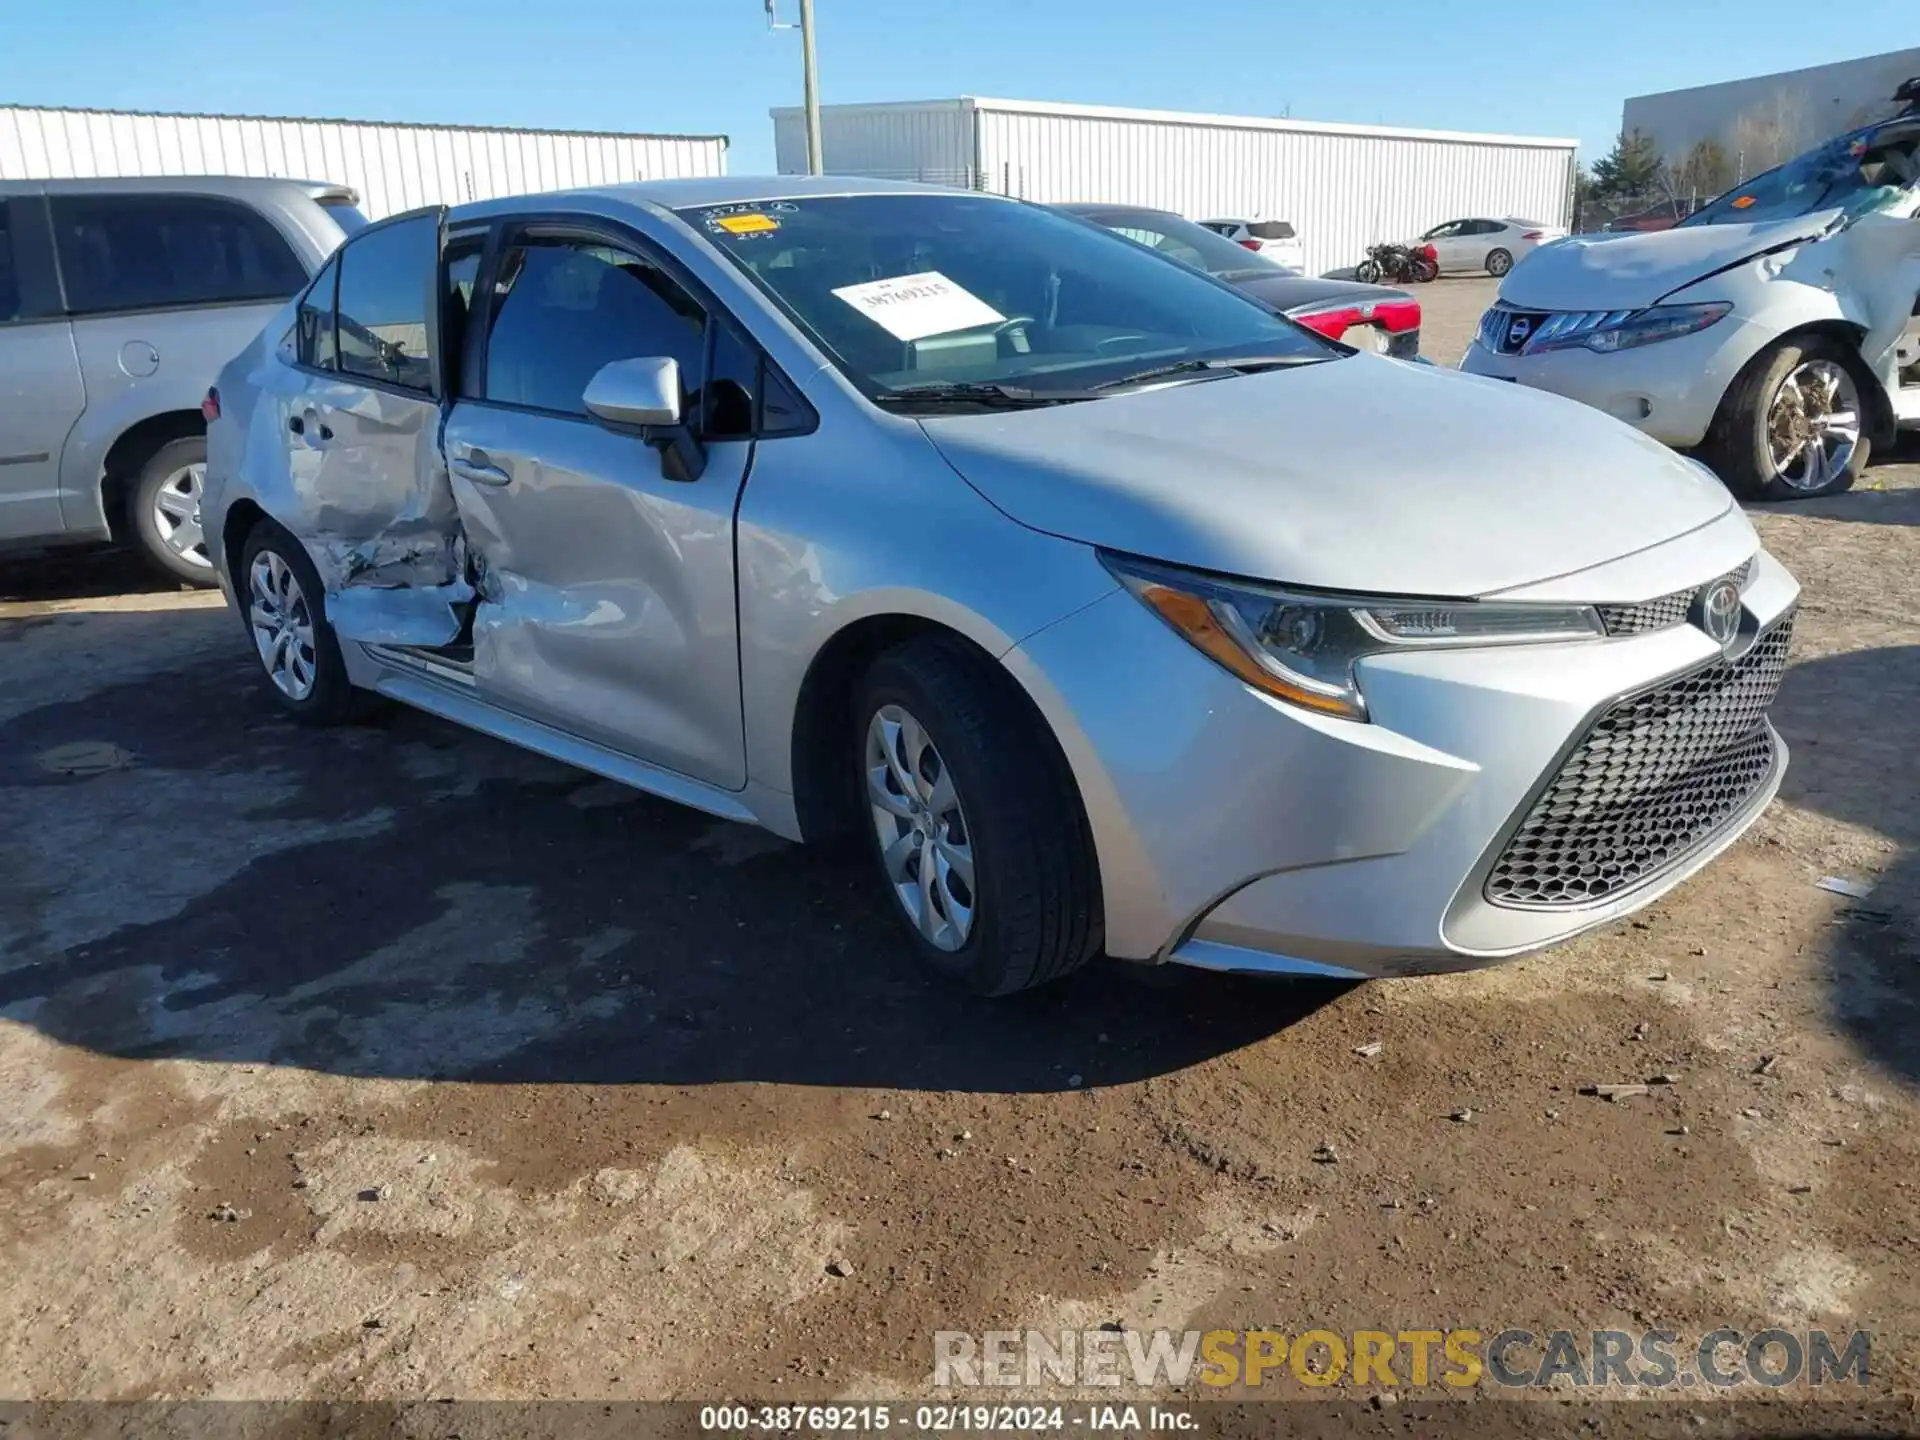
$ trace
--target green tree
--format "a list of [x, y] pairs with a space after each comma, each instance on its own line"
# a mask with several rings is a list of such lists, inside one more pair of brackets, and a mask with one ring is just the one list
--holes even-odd
[[1653, 138], [1640, 130], [1620, 134], [1610, 153], [1597, 159], [1592, 168], [1592, 192], [1595, 198], [1625, 198], [1644, 194], [1657, 187], [1661, 177], [1662, 160]]

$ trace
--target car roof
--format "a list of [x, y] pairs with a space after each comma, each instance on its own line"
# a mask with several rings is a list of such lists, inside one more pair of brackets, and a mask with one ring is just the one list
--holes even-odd
[[451, 214], [454, 219], [481, 218], [527, 210], [560, 197], [596, 199], [675, 210], [706, 206], [851, 195], [914, 194], [976, 195], [986, 199], [1004, 199], [987, 193], [913, 182], [838, 176], [777, 175], [773, 176], [720, 176], [637, 182], [494, 199], [455, 207]]
[[292, 190], [317, 200], [324, 198], [357, 205], [360, 196], [349, 186], [332, 182], [278, 177], [201, 175], [189, 176], [109, 177], [0, 181], [0, 193], [44, 193], [50, 196], [100, 194], [181, 193], [223, 196], [257, 196], [279, 190]]

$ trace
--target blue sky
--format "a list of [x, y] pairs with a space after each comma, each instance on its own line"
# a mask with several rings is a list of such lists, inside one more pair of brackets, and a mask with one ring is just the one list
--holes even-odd
[[[984, 95], [1578, 137], [1588, 160], [1611, 141], [1625, 96], [1885, 51], [1920, 43], [1920, 11], [1911, 0], [1853, 0], [1808, 12], [1805, 0], [1518, 0], [1362, 3], [1315, 0], [817, 0], [823, 99], [827, 102]], [[800, 100], [798, 35], [768, 34], [762, 0], [332, 0], [0, 0], [0, 103], [305, 115], [537, 127], [728, 133], [736, 174], [772, 169], [771, 106]], [[798, 0], [780, 0], [784, 18], [794, 19]]]

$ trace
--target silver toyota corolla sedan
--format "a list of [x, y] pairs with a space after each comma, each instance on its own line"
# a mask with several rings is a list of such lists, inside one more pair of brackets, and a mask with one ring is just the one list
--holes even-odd
[[986, 993], [1058, 978], [1097, 953], [1225, 970], [1362, 977], [1462, 968], [1550, 945], [1643, 906], [1731, 844], [1775, 794], [1787, 757], [1765, 714], [1785, 667], [1798, 589], [1712, 475], [1601, 413], [1545, 393], [1351, 351], [1097, 225], [1006, 198], [890, 183], [785, 177], [690, 180], [520, 198], [401, 216], [360, 231], [217, 383], [205, 507], [219, 570], [276, 701], [297, 717], [333, 723], [384, 695], [662, 796], [795, 839], [864, 836], [877, 884], [926, 962]]

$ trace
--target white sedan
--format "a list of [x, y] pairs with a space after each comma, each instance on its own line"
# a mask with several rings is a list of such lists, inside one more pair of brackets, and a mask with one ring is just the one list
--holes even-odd
[[1515, 263], [1543, 243], [1567, 235], [1566, 228], [1518, 218], [1493, 219], [1469, 218], [1453, 220], [1432, 228], [1413, 243], [1415, 247], [1431, 245], [1441, 273], [1484, 273], [1499, 278], [1508, 273]]

